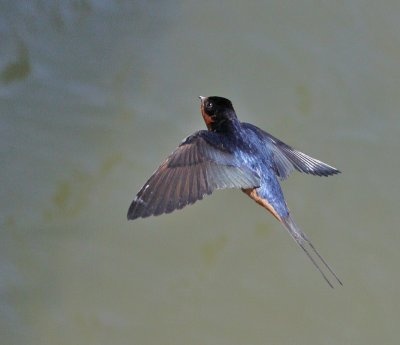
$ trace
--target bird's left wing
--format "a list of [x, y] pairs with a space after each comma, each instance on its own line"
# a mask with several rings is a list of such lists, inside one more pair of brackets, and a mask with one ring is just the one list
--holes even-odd
[[181, 144], [161, 165], [153, 174], [145, 184], [131, 204], [127, 215], [128, 219], [133, 219], [172, 212], [176, 209], [180, 209], [201, 199], [207, 194], [211, 194], [215, 189], [234, 188], [254, 188], [260, 186], [260, 177], [253, 171], [243, 166], [238, 166], [233, 154], [226, 150], [217, 136], [220, 134], [205, 131], [199, 131], [184, 140]]

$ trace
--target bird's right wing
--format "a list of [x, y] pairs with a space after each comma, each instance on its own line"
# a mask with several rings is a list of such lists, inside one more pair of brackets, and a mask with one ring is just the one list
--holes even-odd
[[327, 176], [340, 173], [339, 170], [319, 160], [309, 156], [293, 148], [270, 134], [251, 124], [243, 123], [245, 126], [250, 128], [263, 138], [266, 143], [271, 149], [273, 153], [276, 174], [282, 179], [284, 179], [288, 177], [294, 169], [304, 173], [320, 176]]
[[253, 171], [243, 166], [238, 166], [233, 154], [227, 151], [217, 138], [218, 134], [206, 131], [200, 131], [185, 139], [182, 143], [161, 165], [153, 174], [138, 193], [128, 209], [127, 219], [133, 219], [172, 212], [176, 209], [180, 209], [201, 199], [207, 194], [211, 194], [215, 189], [234, 188], [254, 188], [260, 186], [260, 177]]

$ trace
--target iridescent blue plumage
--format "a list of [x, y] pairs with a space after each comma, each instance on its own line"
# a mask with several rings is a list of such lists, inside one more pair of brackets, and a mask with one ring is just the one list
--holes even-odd
[[285, 226], [292, 237], [303, 250], [331, 287], [333, 286], [322, 268], [330, 272], [339, 284], [343, 284], [300, 228], [295, 223], [287, 207], [279, 181], [288, 177], [293, 170], [319, 176], [327, 176], [339, 173], [339, 171], [331, 166], [294, 149], [268, 133], [251, 124], [239, 122], [231, 102], [227, 98], [215, 97], [201, 97], [201, 113], [209, 131], [199, 131], [186, 138], [179, 146], [161, 165], [148, 180], [131, 204], [128, 211], [128, 220], [171, 212], [202, 199], [204, 195], [211, 194], [215, 189], [234, 188], [240, 189], [260, 205], [270, 212]]
[[253, 128], [244, 123], [239, 126], [235, 134], [235, 137], [238, 144], [235, 155], [242, 166], [250, 166], [260, 176], [261, 182], [259, 188], [256, 188], [257, 193], [262, 199], [266, 199], [268, 202], [276, 211], [281, 218], [286, 217], [289, 213], [280, 184], [274, 169], [274, 161], [273, 152], [268, 144]]

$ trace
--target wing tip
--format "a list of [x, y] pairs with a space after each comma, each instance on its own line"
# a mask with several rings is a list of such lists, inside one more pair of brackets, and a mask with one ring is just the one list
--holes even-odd
[[127, 218], [128, 222], [130, 220], [134, 220], [140, 217], [141, 217], [137, 212], [136, 214], [133, 206], [132, 208], [132, 204], [134, 207], [134, 203], [132, 203], [130, 208], [128, 210], [127, 214]]
[[133, 211], [131, 213], [129, 209], [127, 215], [127, 219], [128, 221], [133, 220], [135, 220], [139, 218], [145, 218], [149, 217], [153, 215], [157, 216], [157, 214], [151, 213], [141, 213]]
[[135, 201], [133, 201], [127, 212], [127, 220], [134, 220], [140, 217], [142, 216], [137, 212], [135, 212], [135, 205], [136, 207]]
[[329, 166], [329, 169], [328, 169], [321, 175], [327, 177], [343, 173], [341, 171], [333, 167]]
[[343, 172], [335, 168], [324, 163], [324, 165], [322, 166], [316, 167], [312, 169], [301, 169], [296, 167], [297, 170], [303, 173], [304, 173], [316, 176], [325, 177], [333, 176], [334, 175], [340, 174]]
[[134, 220], [138, 218], [144, 218], [150, 215], [151, 214], [147, 214], [146, 216], [146, 209], [144, 209], [138, 201], [138, 200], [136, 197], [132, 202], [127, 212], [127, 220]]
[[189, 205], [193, 205], [197, 201], [202, 200], [204, 196], [211, 194], [212, 193], [206, 193], [201, 195], [195, 200], [189, 200], [186, 202], [180, 202], [176, 205], [169, 205], [159, 210], [152, 210], [142, 209], [138, 208], [138, 203], [134, 200], [129, 208], [127, 212], [127, 221], [134, 220], [140, 218], [147, 218], [151, 216], [158, 216], [164, 214], [169, 214], [177, 210], [180, 210], [184, 208]]
[[129, 213], [127, 215], [127, 219], [128, 221], [137, 219], [138, 218], [140, 217], [138, 216], [133, 215]]

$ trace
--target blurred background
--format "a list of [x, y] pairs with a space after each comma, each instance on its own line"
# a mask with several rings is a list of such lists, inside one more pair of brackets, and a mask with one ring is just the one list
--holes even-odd
[[[400, 66], [400, 1], [264, 1], [244, 2], [84, 0], [54, 1], [46, 0], [2, 1], [0, 5], [0, 334], [1, 344], [331, 344], [398, 344], [400, 317], [399, 230]], [[254, 123], [289, 144], [344, 171], [341, 175], [322, 179], [296, 173], [282, 184], [293, 216], [341, 277], [345, 285], [331, 290], [278, 222], [238, 190], [219, 191], [190, 207], [173, 214], [128, 222], [125, 215], [132, 199], [161, 161], [189, 134], [205, 127], [199, 111], [199, 95], [220, 95], [231, 99], [241, 120]]]

